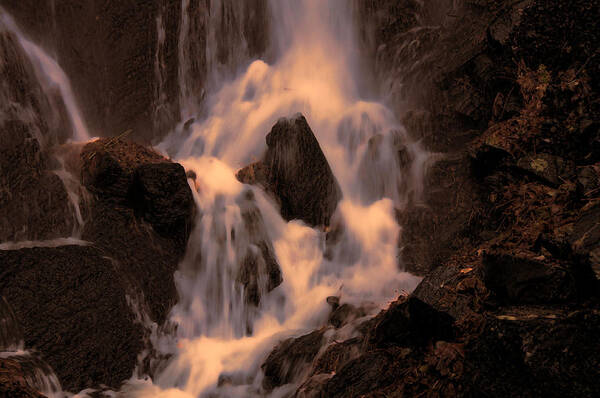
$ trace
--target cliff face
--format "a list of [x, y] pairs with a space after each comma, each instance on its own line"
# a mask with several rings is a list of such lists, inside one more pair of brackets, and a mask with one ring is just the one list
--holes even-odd
[[[134, 139], [147, 143], [158, 140], [179, 122], [179, 72], [181, 65], [181, 54], [190, 58], [187, 62], [191, 63], [187, 84], [193, 85], [201, 100], [201, 94], [207, 83], [208, 63], [206, 55], [206, 40], [216, 40], [207, 36], [210, 24], [220, 27], [221, 32], [236, 32], [237, 36], [224, 41], [223, 34], [217, 36], [224, 47], [219, 47], [218, 62], [226, 65], [231, 62], [232, 43], [244, 41], [244, 50], [251, 56], [261, 55], [266, 49], [268, 27], [267, 0], [257, 0], [244, 3], [243, 10], [236, 2], [222, 1], [190, 0], [187, 9], [187, 23], [183, 27], [182, 0], [120, 1], [115, 3], [94, 0], [45, 2], [30, 0], [3, 0], [0, 5], [10, 12], [27, 34], [56, 57], [70, 79], [93, 136], [112, 136], [132, 128]], [[195, 43], [193, 52], [186, 43]], [[188, 40], [182, 44], [179, 39], [186, 36]], [[210, 7], [223, 7], [218, 12]]]

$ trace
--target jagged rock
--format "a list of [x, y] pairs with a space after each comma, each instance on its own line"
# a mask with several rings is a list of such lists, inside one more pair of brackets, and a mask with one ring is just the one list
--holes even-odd
[[73, 228], [74, 220], [65, 188], [59, 177], [47, 169], [49, 164], [48, 156], [42, 152], [40, 145], [33, 135], [31, 127], [19, 121], [4, 121], [0, 127], [0, 241], [42, 240], [69, 236]]
[[0, 251], [0, 295], [4, 296], [13, 309], [17, 320], [22, 329], [26, 348], [39, 351], [58, 376], [64, 389], [70, 391], [77, 391], [102, 384], [118, 388], [123, 381], [130, 378], [137, 361], [137, 356], [143, 349], [143, 327], [135, 321], [136, 316], [127, 303], [126, 295], [134, 293], [126, 281], [127, 277], [136, 278], [131, 272], [107, 257], [108, 253], [90, 246], [64, 246], [51, 248], [40, 248]]
[[236, 176], [241, 182], [251, 184], [260, 184], [278, 200], [283, 218], [287, 220], [300, 219], [313, 226], [322, 225], [328, 225], [341, 197], [341, 190], [313, 133], [304, 117], [299, 114], [290, 119], [280, 119], [267, 136], [266, 140], [268, 148], [262, 160], [239, 171]]
[[12, 359], [6, 358], [0, 358], [0, 397], [7, 398], [47, 398], [38, 391], [37, 391], [28, 384], [23, 370], [18, 362]]
[[370, 332], [369, 341], [374, 347], [405, 346], [420, 346], [432, 341], [453, 339], [454, 333], [452, 327], [455, 319], [446, 313], [435, 310], [434, 308], [415, 297], [411, 296], [407, 299], [398, 301], [392, 304], [386, 311], [382, 313], [376, 324]]
[[270, 391], [275, 388], [301, 379], [309, 369], [310, 364], [321, 348], [324, 338], [324, 330], [316, 330], [309, 334], [296, 338], [291, 338], [279, 343], [269, 355], [261, 367], [264, 373], [264, 377], [262, 385], [265, 390]]
[[281, 270], [279, 265], [261, 213], [255, 202], [253, 191], [249, 190], [242, 194], [242, 196], [238, 201], [245, 230], [243, 236], [248, 238], [248, 248], [244, 256], [236, 278], [236, 281], [244, 286], [245, 302], [256, 305], [260, 304], [261, 296], [279, 286], [283, 280]]
[[323, 353], [317, 358], [313, 366], [313, 374], [330, 374], [338, 372], [346, 363], [358, 357], [361, 353], [361, 346], [363, 342], [362, 338], [357, 337], [341, 342], [335, 342], [327, 347]]
[[589, 295], [591, 286], [594, 278], [584, 264], [573, 263], [566, 265], [550, 261], [505, 253], [486, 253], [483, 258], [483, 269], [485, 285], [493, 291], [498, 299], [514, 303], [527, 304], [544, 304], [569, 301]]

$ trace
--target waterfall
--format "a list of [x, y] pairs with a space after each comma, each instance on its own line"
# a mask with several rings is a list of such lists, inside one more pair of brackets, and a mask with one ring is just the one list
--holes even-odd
[[[14, 35], [28, 57], [34, 68], [35, 74], [45, 93], [49, 98], [53, 96], [54, 90], [58, 90], [71, 124], [73, 131], [73, 140], [78, 142], [89, 141], [91, 138], [86, 126], [82, 115], [79, 109], [68, 78], [65, 73], [55, 60], [42, 49], [31, 41], [23, 34], [9, 15], [0, 8], [0, 29], [8, 31]], [[54, 108], [54, 114], [60, 114], [62, 110]]]
[[[323, 325], [329, 315], [326, 297], [337, 294], [344, 303], [376, 302], [381, 309], [401, 292], [413, 290], [419, 279], [398, 268], [398, 241], [401, 230], [395, 219], [395, 210], [419, 199], [428, 154], [412, 141], [394, 115], [384, 104], [361, 97], [361, 70], [350, 8], [344, 0], [273, 0], [268, 3], [271, 14], [271, 52], [275, 60], [254, 60], [240, 73], [230, 65], [229, 75], [224, 74], [218, 47], [208, 27], [206, 52], [208, 71], [218, 81], [208, 92], [194, 91], [194, 82], [187, 80], [194, 61], [185, 58], [199, 54], [189, 51], [189, 33], [193, 24], [209, 23], [211, 18], [222, 18], [216, 10], [228, 10], [233, 19], [243, 13], [243, 2], [210, 1], [209, 22], [193, 21], [188, 11], [191, 1], [183, 0], [180, 40], [180, 84], [186, 128], [172, 134], [160, 146], [198, 177], [190, 182], [200, 214], [175, 280], [181, 301], [172, 310], [171, 319], [178, 326], [176, 336], [164, 340], [158, 346], [173, 357], [152, 381], [132, 380], [122, 391], [139, 397], [170, 396], [171, 397], [226, 396], [248, 397], [262, 394], [260, 364], [273, 346], [285, 336], [297, 335]], [[298, 221], [284, 222], [272, 201], [260, 188], [242, 185], [233, 174], [265, 151], [265, 136], [279, 118], [302, 112], [310, 124], [343, 191], [337, 213], [345, 228], [329, 255], [325, 255], [325, 232]], [[268, 294], [263, 288], [259, 305], [250, 305], [244, 300], [244, 288], [236, 281], [244, 262], [244, 256], [257, 245], [244, 223], [244, 212], [254, 209], [281, 268], [283, 283]], [[205, 116], [199, 114], [196, 105], [205, 99]], [[269, 260], [265, 254], [257, 254], [262, 265]], [[243, 55], [232, 61], [244, 65]], [[233, 383], [218, 383], [225, 378]]]

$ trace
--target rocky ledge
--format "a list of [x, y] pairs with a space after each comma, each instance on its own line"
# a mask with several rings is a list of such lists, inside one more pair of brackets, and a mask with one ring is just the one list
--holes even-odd
[[177, 299], [173, 275], [185, 251], [195, 214], [195, 206], [183, 167], [140, 145], [118, 138], [96, 140], [86, 145], [79, 154], [69, 158], [68, 167], [73, 174], [81, 176], [81, 191], [86, 199], [81, 205], [84, 218], [80, 241], [51, 240], [27, 245], [9, 245], [0, 251], [0, 293], [12, 308], [21, 329], [25, 348], [37, 351], [56, 373], [64, 390], [77, 392], [85, 388], [103, 386], [118, 389], [123, 381], [130, 378], [147, 343], [147, 321], [162, 325], [166, 321], [168, 312]]

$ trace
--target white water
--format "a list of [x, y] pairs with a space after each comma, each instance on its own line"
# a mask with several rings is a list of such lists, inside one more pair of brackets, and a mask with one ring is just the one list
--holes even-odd
[[[221, 88], [207, 98], [208, 117], [172, 134], [160, 147], [170, 153], [188, 169], [196, 171], [199, 178], [191, 182], [200, 216], [190, 239], [186, 256], [175, 276], [181, 300], [171, 312], [171, 320], [178, 325], [176, 336], [166, 337], [156, 342], [158, 349], [174, 355], [165, 368], [152, 380], [133, 380], [122, 390], [122, 394], [143, 397], [198, 397], [213, 393], [225, 397], [262, 396], [260, 364], [276, 343], [287, 336], [298, 335], [325, 324], [329, 310], [326, 299], [330, 295], [340, 295], [342, 301], [357, 304], [372, 302], [383, 308], [403, 291], [411, 291], [419, 279], [399, 269], [397, 248], [400, 231], [393, 212], [410, 201], [419, 200], [427, 154], [411, 141], [393, 114], [383, 104], [362, 99], [357, 84], [361, 78], [357, 60], [356, 40], [348, 3], [343, 0], [272, 0], [270, 4], [274, 26], [271, 35], [278, 58], [272, 65], [256, 59], [240, 76], [222, 82]], [[279, 117], [292, 115], [302, 111], [312, 128], [342, 189], [344, 197], [335, 216], [346, 227], [330, 258], [324, 256], [325, 232], [305, 226], [301, 221], [285, 222], [267, 196], [259, 188], [244, 186], [233, 176], [237, 169], [260, 157], [265, 148], [265, 136]], [[270, 293], [263, 291], [259, 308], [247, 305], [243, 299], [243, 289], [235, 279], [245, 253], [253, 247], [253, 236], [248, 236], [243, 214], [249, 207], [258, 206], [265, 233], [271, 241], [283, 274], [283, 283]], [[193, 94], [185, 87], [192, 87], [181, 67], [182, 100], [194, 105]], [[235, 381], [230, 385], [217, 386], [220, 375], [229, 375]], [[398, 158], [400, 148], [408, 154], [409, 165], [403, 168]], [[181, 36], [180, 60], [186, 58], [186, 37]], [[186, 114], [195, 107], [183, 105], [185, 118], [196, 115]], [[290, 387], [273, 391], [272, 396], [284, 394]], [[255, 201], [245, 199], [249, 189], [254, 193]], [[184, 14], [182, 25], [187, 27], [190, 22]], [[332, 330], [328, 335], [330, 339], [337, 338]]]

